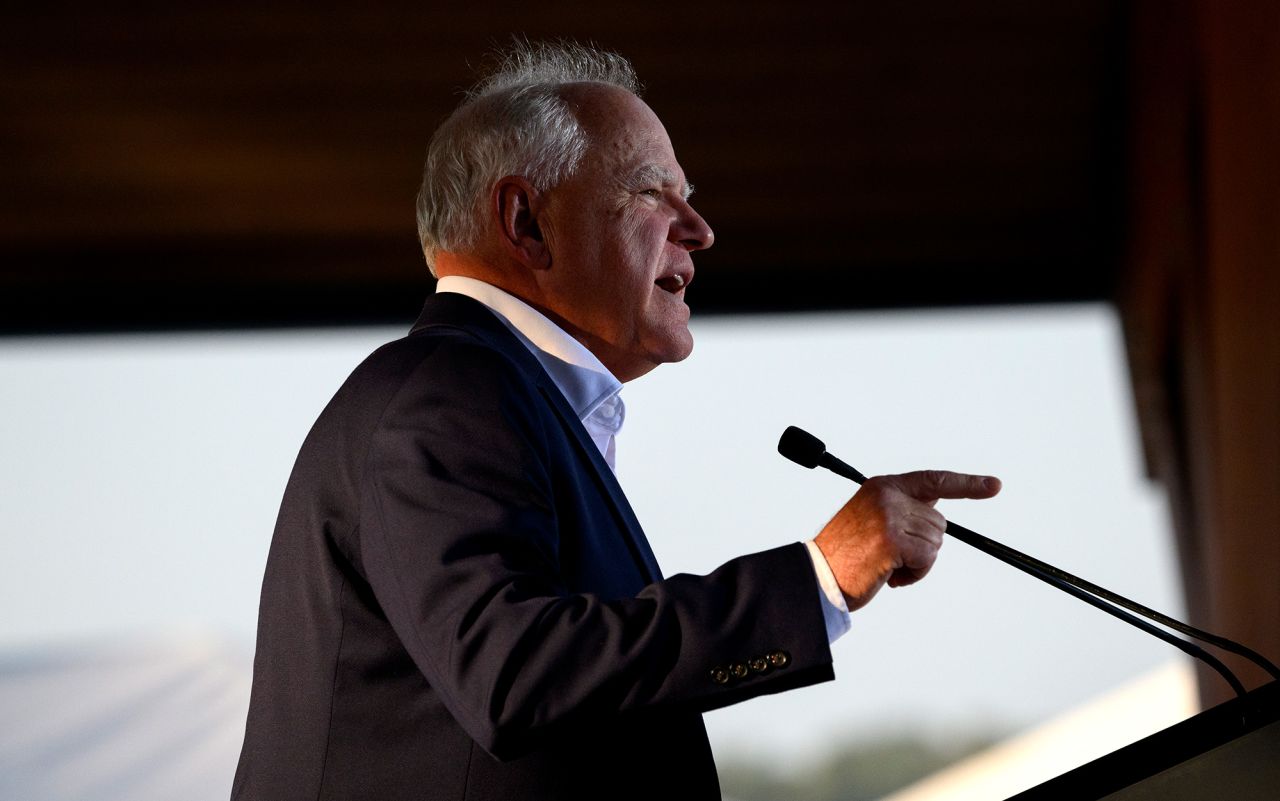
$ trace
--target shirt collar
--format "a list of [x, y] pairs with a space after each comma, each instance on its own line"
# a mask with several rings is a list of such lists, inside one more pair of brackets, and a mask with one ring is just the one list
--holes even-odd
[[483, 304], [497, 315], [538, 360], [581, 420], [585, 421], [605, 403], [614, 399], [623, 386], [587, 348], [530, 305], [501, 289], [477, 279], [461, 276], [446, 276], [438, 280], [436, 293], [448, 292], [465, 295]]

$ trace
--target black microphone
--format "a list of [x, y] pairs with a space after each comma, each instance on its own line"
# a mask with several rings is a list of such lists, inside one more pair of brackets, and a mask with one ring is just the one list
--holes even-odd
[[[1192, 637], [1245, 657], [1268, 672], [1274, 679], [1280, 679], [1280, 669], [1255, 651], [1226, 638], [1195, 628], [972, 531], [948, 520], [945, 529], [947, 534], [1171, 644], [1193, 657], [1201, 660], [1218, 672], [1239, 695], [1245, 695], [1245, 688], [1222, 662], [1196, 645], [1176, 637], [1118, 608], [1122, 607]], [[790, 460], [810, 469], [821, 466], [862, 485], [867, 479], [859, 471], [827, 452], [825, 444], [815, 436], [795, 426], [790, 426], [783, 433], [778, 444], [779, 453]]]
[[783, 433], [778, 444], [779, 453], [802, 466], [811, 469], [820, 465], [837, 474], [861, 484], [867, 480], [863, 474], [826, 451], [824, 443], [813, 435], [795, 426], [790, 426]]

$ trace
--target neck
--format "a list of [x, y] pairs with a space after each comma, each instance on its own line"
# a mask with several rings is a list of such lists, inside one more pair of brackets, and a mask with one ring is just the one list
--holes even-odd
[[499, 288], [528, 302], [537, 294], [536, 284], [523, 276], [522, 271], [495, 265], [491, 260], [475, 255], [451, 253], [438, 253], [434, 265], [436, 277], [441, 278], [449, 276], [461, 276], [479, 280]]
[[437, 277], [460, 276], [479, 280], [498, 288], [518, 298], [537, 310], [594, 354], [611, 373], [624, 383], [648, 373], [656, 364], [638, 363], [599, 338], [579, 328], [558, 312], [555, 304], [551, 302], [533, 273], [516, 265], [503, 266], [481, 256], [451, 253], [438, 253], [434, 265]]

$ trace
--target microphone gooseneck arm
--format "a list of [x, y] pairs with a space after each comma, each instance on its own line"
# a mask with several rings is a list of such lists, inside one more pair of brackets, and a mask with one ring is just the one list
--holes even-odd
[[[945, 532], [955, 538], [1173, 645], [1193, 657], [1203, 661], [1221, 675], [1239, 696], [1245, 694], [1245, 688], [1222, 662], [1199, 646], [1176, 637], [1117, 607], [1121, 607], [1187, 635], [1249, 659], [1276, 679], [1280, 679], [1280, 669], [1257, 652], [1231, 640], [1193, 627], [1044, 562], [970, 530], [948, 520]], [[826, 451], [823, 442], [793, 425], [784, 432], [778, 446], [780, 454], [806, 468], [821, 466], [860, 484], [868, 480], [862, 473]]]

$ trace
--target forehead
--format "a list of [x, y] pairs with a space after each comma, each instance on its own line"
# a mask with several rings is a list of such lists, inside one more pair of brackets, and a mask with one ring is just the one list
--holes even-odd
[[643, 170], [678, 173], [679, 169], [670, 140], [660, 120], [644, 102], [634, 95], [617, 87], [599, 84], [580, 84], [569, 88], [566, 95], [588, 139], [588, 149], [583, 166], [590, 164], [614, 174]]

